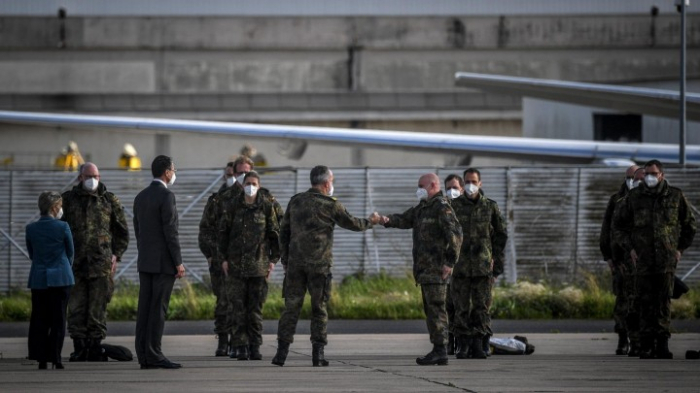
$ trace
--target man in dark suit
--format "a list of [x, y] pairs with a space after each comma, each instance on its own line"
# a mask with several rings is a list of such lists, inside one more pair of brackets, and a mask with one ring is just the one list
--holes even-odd
[[175, 280], [184, 276], [185, 270], [182, 261], [178, 232], [178, 216], [174, 194], [168, 189], [168, 185], [172, 185], [176, 178], [174, 165], [171, 158], [162, 155], [155, 158], [151, 166], [152, 173], [154, 178], [151, 184], [137, 195], [134, 201], [134, 229], [138, 250], [138, 266], [140, 286], [137, 317], [135, 346], [138, 359], [142, 369], [159, 368], [173, 369], [182, 367], [177, 363], [173, 363], [164, 356], [161, 350], [161, 342], [166, 314]]

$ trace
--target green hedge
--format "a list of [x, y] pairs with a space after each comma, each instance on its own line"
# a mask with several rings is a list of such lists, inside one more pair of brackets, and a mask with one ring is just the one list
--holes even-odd
[[[493, 319], [611, 319], [615, 300], [607, 285], [599, 284], [610, 280], [590, 276], [582, 285], [577, 286], [522, 282], [512, 285], [503, 285], [496, 287], [491, 311]], [[328, 309], [330, 319], [380, 319], [395, 320], [424, 318], [420, 290], [410, 278], [393, 278], [383, 274], [369, 277], [348, 277], [339, 285], [334, 286]], [[184, 280], [172, 295], [168, 317], [172, 320], [212, 320], [216, 300], [207, 286], [191, 285]], [[113, 320], [135, 320], [138, 295], [138, 285], [121, 282], [108, 307], [108, 319]], [[28, 321], [31, 310], [31, 296], [28, 291], [17, 290], [0, 297], [0, 322], [15, 321]], [[690, 319], [700, 317], [700, 289], [694, 288], [682, 298], [672, 302], [672, 319]], [[265, 319], [278, 319], [284, 307], [280, 286], [272, 285], [263, 311]], [[300, 318], [310, 318], [310, 303], [307, 295]]]

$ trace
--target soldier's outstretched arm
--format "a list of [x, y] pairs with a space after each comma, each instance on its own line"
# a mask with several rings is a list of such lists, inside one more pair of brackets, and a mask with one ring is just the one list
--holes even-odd
[[367, 219], [357, 218], [351, 215], [345, 208], [342, 204], [336, 202], [334, 213], [334, 219], [337, 225], [345, 229], [353, 231], [364, 231], [368, 229], [372, 228], [373, 224]]
[[398, 214], [392, 214], [385, 217], [388, 219], [383, 225], [388, 228], [409, 229], [413, 228], [415, 212], [415, 207], [412, 207], [402, 213]]
[[505, 221], [498, 207], [494, 202], [494, 207], [492, 210], [491, 224], [493, 229], [493, 233], [491, 238], [492, 244], [492, 249], [494, 266], [493, 269], [494, 276], [497, 276], [503, 273], [505, 260], [505, 248], [508, 238], [506, 221]]
[[682, 252], [687, 249], [691, 245], [697, 230], [695, 217], [686, 198], [682, 194], [679, 209], [679, 217], [681, 221], [680, 236], [678, 244], [678, 250]]
[[444, 260], [443, 264], [446, 266], [453, 267], [457, 262], [459, 258], [463, 236], [462, 227], [458, 220], [454, 211], [449, 204], [444, 204], [439, 210], [439, 218], [440, 227], [443, 231], [442, 235], [447, 241], [446, 248], [444, 251]]
[[129, 232], [126, 217], [122, 205], [119, 200], [115, 195], [111, 194], [110, 202], [112, 206], [112, 215], [110, 218], [110, 230], [112, 234], [112, 254], [116, 256], [119, 261], [129, 245]]

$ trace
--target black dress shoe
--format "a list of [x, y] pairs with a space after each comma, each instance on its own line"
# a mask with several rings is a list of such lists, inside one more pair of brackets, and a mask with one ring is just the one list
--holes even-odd
[[148, 367], [151, 368], [174, 369], [182, 368], [181, 364], [172, 362], [168, 360], [163, 360], [163, 361], [153, 364], [149, 364]]

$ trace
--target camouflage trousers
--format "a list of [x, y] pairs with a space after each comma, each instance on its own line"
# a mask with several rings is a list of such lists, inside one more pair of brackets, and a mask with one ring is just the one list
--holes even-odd
[[278, 324], [278, 340], [292, 344], [301, 309], [307, 290], [310, 295], [312, 315], [310, 325], [311, 335], [310, 339], [312, 343], [317, 344], [327, 345], [327, 324], [328, 318], [327, 305], [330, 298], [332, 278], [329, 267], [321, 269], [302, 266], [288, 266], [283, 285], [283, 296], [285, 300], [285, 307]]
[[446, 309], [446, 284], [421, 284], [421, 288], [424, 311], [426, 315], [426, 322], [430, 337], [431, 343], [436, 346], [444, 346], [447, 344], [448, 326], [448, 319]]
[[470, 277], [459, 275], [452, 278], [451, 292], [451, 296], [454, 303], [455, 311], [454, 334], [457, 336], [466, 336], [479, 337], [493, 334], [491, 328], [490, 307], [492, 300], [493, 281], [491, 276], [474, 276]]
[[451, 294], [451, 283], [448, 283], [446, 289], [446, 309], [448, 321], [448, 332], [454, 334], [455, 314], [455, 309], [453, 300]]
[[639, 343], [639, 320], [638, 307], [636, 297], [636, 276], [633, 274], [625, 274], [618, 272], [613, 274], [613, 292], [616, 297], [614, 310], [615, 332], [619, 334], [627, 334], [631, 342], [635, 343]]
[[671, 298], [674, 282], [674, 273], [661, 273], [653, 274], [637, 275], [637, 289], [636, 293], [640, 325], [640, 338], [641, 340], [659, 337], [670, 337], [670, 312]]
[[107, 306], [111, 299], [113, 293], [114, 287], [113, 279], [111, 275], [103, 277], [90, 278], [80, 275], [75, 275], [75, 285], [72, 287], [68, 304], [68, 314], [67, 318], [68, 330], [72, 339], [103, 339], [107, 336], [106, 313]]
[[268, 285], [265, 277], [238, 277], [230, 275], [226, 279], [226, 296], [229, 309], [228, 314], [227, 326], [232, 335], [232, 340], [231, 342], [233, 346], [244, 346], [251, 345], [260, 346], [262, 342], [263, 320], [262, 309], [268, 293]]
[[228, 333], [227, 326], [227, 319], [228, 305], [226, 293], [225, 277], [221, 269], [220, 264], [221, 262], [214, 259], [212, 265], [209, 269], [210, 273], [210, 278], [212, 289], [216, 299], [214, 314], [214, 332], [218, 335]]

